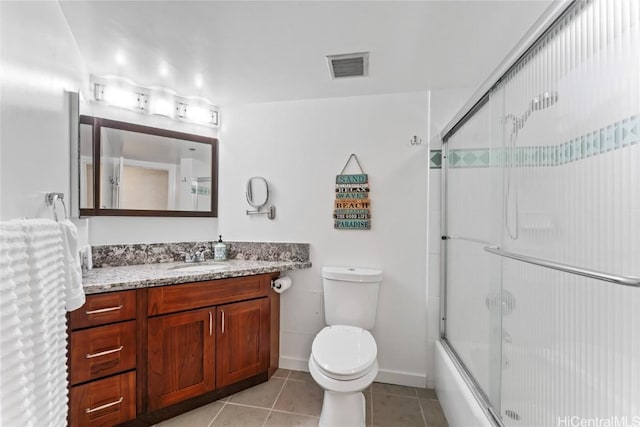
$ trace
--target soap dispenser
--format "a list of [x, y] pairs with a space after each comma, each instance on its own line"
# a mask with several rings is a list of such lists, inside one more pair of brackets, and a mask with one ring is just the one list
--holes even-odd
[[220, 234], [218, 242], [214, 245], [214, 260], [217, 261], [225, 261], [227, 258], [227, 246], [222, 240], [222, 238]]

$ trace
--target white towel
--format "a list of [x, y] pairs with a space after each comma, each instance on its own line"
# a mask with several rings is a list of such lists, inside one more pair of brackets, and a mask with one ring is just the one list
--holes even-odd
[[59, 223], [61, 228], [64, 251], [63, 258], [65, 266], [65, 273], [66, 281], [65, 285], [66, 293], [66, 307], [67, 311], [72, 311], [77, 309], [84, 305], [86, 299], [82, 284], [82, 272], [78, 249], [78, 232], [76, 227], [70, 220], [64, 220]]
[[65, 255], [67, 249], [63, 243], [62, 225], [50, 220], [33, 219], [29, 220], [18, 220], [0, 224], [1, 324], [2, 347], [0, 353], [1, 386], [0, 425], [15, 426], [62, 426], [66, 424], [67, 399], [66, 345], [67, 341], [65, 305], [67, 301], [68, 278], [72, 275], [65, 266]]

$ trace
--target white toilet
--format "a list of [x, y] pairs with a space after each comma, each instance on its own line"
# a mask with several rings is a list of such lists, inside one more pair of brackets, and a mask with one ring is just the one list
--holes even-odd
[[377, 352], [377, 345], [369, 330], [374, 327], [377, 308], [379, 286], [382, 279], [382, 271], [370, 269], [341, 267], [322, 267], [325, 320], [328, 326], [322, 329], [316, 336], [312, 345], [312, 352], [309, 362], [310, 373], [314, 379], [325, 391], [319, 427], [336, 426], [365, 426], [365, 399], [362, 393], [373, 381], [378, 373]]

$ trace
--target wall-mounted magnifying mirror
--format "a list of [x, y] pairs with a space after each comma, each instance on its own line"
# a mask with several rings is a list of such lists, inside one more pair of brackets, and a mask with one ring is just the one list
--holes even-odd
[[246, 192], [246, 199], [250, 206], [259, 210], [268, 203], [269, 195], [269, 190], [268, 183], [265, 178], [256, 176], [251, 178], [247, 181]]
[[267, 205], [269, 198], [269, 185], [265, 178], [257, 176], [249, 178], [247, 182], [246, 189], [246, 198], [249, 205], [255, 209], [253, 210], [247, 210], [246, 215], [266, 214], [269, 219], [275, 219], [275, 207], [272, 205], [268, 207], [266, 211], [261, 211], [262, 208]]

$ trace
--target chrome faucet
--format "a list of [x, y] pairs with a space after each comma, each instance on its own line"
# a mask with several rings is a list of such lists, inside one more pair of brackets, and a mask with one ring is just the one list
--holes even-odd
[[185, 256], [185, 262], [188, 263], [204, 262], [206, 259], [205, 254], [208, 253], [212, 253], [211, 249], [207, 249], [204, 246], [194, 252], [181, 252], [181, 254]]

